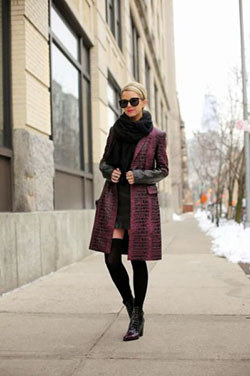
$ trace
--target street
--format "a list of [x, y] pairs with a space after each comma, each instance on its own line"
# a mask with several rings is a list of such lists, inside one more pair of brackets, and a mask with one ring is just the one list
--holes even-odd
[[[126, 331], [129, 323], [127, 313], [106, 269], [103, 254], [95, 252], [80, 262], [73, 264], [0, 298], [0, 376], [119, 376], [138, 376], [147, 374], [151, 376], [250, 376], [250, 281], [240, 267], [214, 255], [210, 251], [211, 239], [201, 232], [192, 214], [185, 214], [182, 221], [175, 221], [168, 224], [162, 230], [168, 233], [162, 261], [148, 262], [149, 274], [149, 286], [144, 307], [145, 317], [144, 337], [132, 342], [123, 342], [122, 338]], [[130, 263], [123, 257], [132, 283], [132, 269]]]

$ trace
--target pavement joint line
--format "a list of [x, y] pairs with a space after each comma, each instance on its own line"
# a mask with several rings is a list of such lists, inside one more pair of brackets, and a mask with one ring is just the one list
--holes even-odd
[[[107, 315], [105, 316], [116, 316], [114, 322], [117, 320], [121, 312], [126, 308], [122, 307], [118, 312], [97, 313], [99, 312], [78, 313], [74, 313], [70, 312], [69, 313], [55, 312], [28, 312], [22, 311], [18, 312], [6, 311], [0, 311], [0, 316], [1, 314], [16, 315], [30, 315], [44, 317], [71, 317], [86, 318], [86, 316], [95, 317]], [[198, 317], [196, 316], [205, 317], [211, 317], [209, 318], [218, 317], [236, 317], [250, 319], [250, 312], [247, 314], [235, 314], [203, 313], [148, 313], [145, 310], [145, 316], [150, 317], [152, 316], [161, 317], [167, 316], [172, 317], [172, 316], [179, 317]]]
[[86, 356], [82, 360], [74, 370], [71, 376], [74, 376], [75, 372], [77, 372], [82, 366], [85, 360], [89, 358], [88, 357], [91, 353], [93, 349], [97, 346], [100, 341], [111, 327], [116, 321], [119, 316], [120, 313], [123, 308], [123, 306], [118, 313], [115, 318], [116, 319], [112, 321], [101, 334], [94, 343], [89, 349], [87, 352]]
[[154, 357], [149, 356], [145, 357], [145, 353], [143, 352], [141, 357], [136, 356], [130, 357], [132, 356], [113, 356], [102, 354], [104, 355], [88, 354], [66, 356], [59, 353], [52, 354], [50, 353], [45, 353], [41, 355], [41, 351], [32, 353], [27, 351], [28, 352], [19, 352], [12, 355], [13, 354], [0, 355], [0, 359], [12, 360], [14, 359], [21, 360], [19, 359], [28, 360], [74, 360], [81, 360], [80, 364], [81, 366], [82, 361], [87, 360], [97, 360], [95, 359], [103, 360], [101, 359], [110, 360], [138, 360], [145, 361], [143, 360], [157, 361], [161, 360], [162, 361], [174, 361], [178, 360], [185, 361], [216, 361], [214, 360], [221, 361], [226, 361], [230, 362], [233, 361], [237, 362], [246, 361], [250, 361], [250, 357], [234, 358], [223, 357], [203, 358], [183, 357], [179, 357], [165, 358], [169, 354], [164, 354], [163, 357], [158, 357], [152, 356]]
[[75, 368], [71, 374], [71, 375], [68, 376], [74, 376], [77, 371], [81, 369], [82, 371], [84, 367], [87, 359], [85, 357], [84, 360], [83, 358]]
[[204, 362], [211, 361], [211, 362], [216, 361], [226, 361], [230, 362], [233, 361], [237, 362], [246, 361], [250, 361], [250, 357], [248, 358], [224, 358], [220, 357], [208, 358], [194, 358], [192, 357], [188, 358], [176, 357], [170, 358], [166, 358], [166, 356], [162, 357], [145, 357], [143, 353], [141, 357], [117, 357], [113, 356], [101, 357], [88, 357], [85, 359], [92, 360], [98, 360], [96, 359], [103, 360], [131, 360], [146, 361], [144, 360], [155, 361], [167, 361], [165, 362], [172, 361], [172, 362], [179, 361], [185, 361], [200, 362], [200, 361]]
[[[78, 359], [86, 360], [88, 359], [93, 360], [97, 359], [101, 359], [128, 360], [132, 360], [130, 359], [139, 360], [159, 360], [174, 361], [178, 360], [187, 361], [215, 361], [213, 360], [234, 361], [238, 362], [243, 361], [250, 361], [250, 356], [246, 357], [238, 358], [220, 357], [206, 358], [180, 357], [173, 357], [177, 354], [172, 352], [173, 358], [166, 358], [169, 354], [171, 357], [171, 352], [167, 354], [162, 354], [164, 355], [155, 357], [155, 353], [151, 356], [145, 356], [145, 352], [141, 352], [141, 356], [136, 356], [137, 353], [130, 354], [134, 356], [114, 356], [99, 352], [98, 354], [92, 353], [84, 353], [80, 355], [75, 354], [68, 355], [64, 355], [61, 353], [55, 353], [53, 354], [40, 351], [35, 352], [27, 351], [22, 351], [14, 352], [14, 354], [11, 354], [11, 350], [4, 350], [9, 353], [5, 355], [0, 353], [0, 359], [20, 359], [29, 360], [34, 359], [49, 360], [47, 359], [54, 360], [80, 360]], [[129, 346], [129, 343], [124, 343], [124, 346]]]
[[5, 360], [12, 359], [19, 359], [30, 360], [34, 359], [41, 360], [78, 360], [84, 358], [82, 357], [86, 358], [86, 355], [76, 355], [68, 356], [60, 354], [54, 354], [48, 353], [42, 354], [41, 354], [40, 350], [39, 352], [31, 353], [27, 351], [22, 353], [19, 351], [18, 353], [2, 355], [0, 351], [0, 359], [7, 359]]
[[117, 313], [115, 319], [111, 321], [111, 323], [107, 325], [106, 329], [104, 329], [104, 330], [94, 343], [87, 352], [87, 356], [89, 355], [94, 348], [100, 341], [104, 336], [106, 333], [112, 326], [117, 320], [119, 316], [120, 312], [118, 312], [118, 315]]
[[117, 312], [110, 312], [102, 313], [94, 311], [95, 312], [78, 313], [80, 312], [50, 312], [22, 311], [0, 311], [0, 315], [3, 314], [23, 315], [31, 315], [44, 317], [51, 316], [51, 317], [55, 316], [59, 316], [63, 317], [67, 316], [71, 317], [78, 317], [80, 318], [88, 316], [95, 317], [100, 315], [105, 316], [112, 315], [116, 315], [121, 311]]
[[73, 372], [70, 376], [74, 376], [75, 372], [82, 369], [83, 364], [87, 361], [105, 360], [110, 361], [108, 360], [121, 361], [129, 361], [134, 360], [143, 362], [148, 361], [159, 362], [159, 361], [167, 363], [175, 362], [179, 361], [184, 362], [200, 363], [215, 362], [235, 363], [246, 362], [246, 363], [250, 362], [250, 358], [222, 358], [218, 357], [210, 358], [194, 358], [192, 357], [188, 358], [174, 357], [170, 358], [166, 358], [166, 356], [162, 357], [145, 357], [143, 353], [143, 357], [135, 357], [137, 356], [129, 357], [119, 357], [109, 356], [101, 357], [77, 356], [65, 357], [67, 356], [49, 356], [45, 357], [33, 356], [28, 357], [18, 356], [0, 356], [0, 359], [5, 360], [60, 360], [77, 361], [79, 362]]

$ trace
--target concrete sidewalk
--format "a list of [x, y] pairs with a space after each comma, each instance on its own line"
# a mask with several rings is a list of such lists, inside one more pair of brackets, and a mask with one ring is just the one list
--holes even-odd
[[[196, 220], [188, 213], [183, 221], [170, 223], [162, 230], [168, 233], [168, 244], [162, 262], [148, 262], [150, 272], [149, 279], [149, 287], [144, 309], [145, 313], [144, 336], [137, 341], [123, 343], [122, 338], [128, 327], [128, 318], [119, 296], [109, 276], [103, 261], [103, 255], [95, 252], [89, 257], [27, 286], [0, 298], [0, 376], [97, 376], [101, 375], [138, 376], [142, 375], [159, 376], [250, 376], [250, 282], [239, 266], [217, 257], [210, 252], [210, 239], [200, 232]], [[124, 255], [124, 260], [131, 276], [131, 266]]]

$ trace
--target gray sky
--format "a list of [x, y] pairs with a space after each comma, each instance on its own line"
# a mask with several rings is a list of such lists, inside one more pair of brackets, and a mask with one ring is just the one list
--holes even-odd
[[[223, 98], [226, 96], [230, 70], [236, 65], [240, 68], [241, 64], [240, 55], [239, 3], [239, 0], [173, 0], [174, 8], [175, 42], [176, 65], [177, 89], [180, 102], [181, 114], [186, 126], [186, 134], [188, 138], [192, 135], [192, 131], [199, 128], [202, 114], [204, 95], [208, 91], [216, 96], [219, 101], [223, 101]], [[245, 38], [246, 47], [250, 50], [250, 23], [245, 21], [250, 20], [250, 0], [243, 0], [244, 10], [244, 17], [246, 33]]]

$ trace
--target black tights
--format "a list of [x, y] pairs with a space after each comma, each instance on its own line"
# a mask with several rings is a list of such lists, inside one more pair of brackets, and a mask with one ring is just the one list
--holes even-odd
[[[105, 254], [105, 262], [107, 266], [110, 273], [112, 279], [120, 293], [122, 297], [124, 302], [132, 298], [132, 294], [131, 289], [129, 283], [129, 277], [127, 272], [122, 262], [121, 252], [122, 244], [122, 239], [112, 239], [111, 250], [109, 254]], [[133, 279], [135, 299], [135, 306], [139, 306], [142, 307], [143, 305], [147, 289], [148, 279], [148, 275], [147, 266], [145, 261], [134, 260], [131, 261], [133, 269]]]

